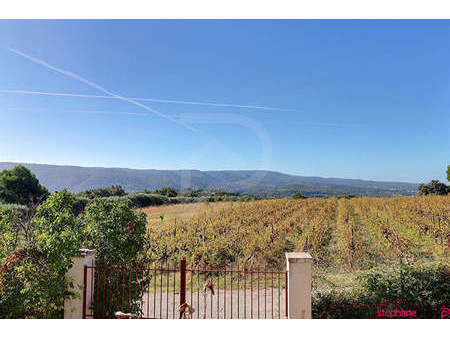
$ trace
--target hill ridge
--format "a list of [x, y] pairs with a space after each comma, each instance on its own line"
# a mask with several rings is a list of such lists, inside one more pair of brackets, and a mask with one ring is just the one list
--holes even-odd
[[0, 170], [12, 168], [17, 165], [23, 165], [30, 169], [44, 185], [52, 191], [66, 189], [77, 192], [93, 188], [97, 188], [114, 185], [120, 185], [128, 192], [140, 191], [144, 189], [152, 190], [166, 186], [170, 186], [176, 189], [221, 189], [243, 194], [250, 194], [260, 196], [285, 197], [299, 190], [309, 196], [330, 196], [342, 194], [350, 194], [372, 196], [415, 195], [419, 184], [413, 183], [390, 181], [380, 181], [326, 177], [293, 175], [270, 170], [212, 170], [184, 169], [167, 170], [151, 169], [136, 169], [113, 167], [87, 167], [71, 165], [62, 165], [10, 162], [0, 162]]

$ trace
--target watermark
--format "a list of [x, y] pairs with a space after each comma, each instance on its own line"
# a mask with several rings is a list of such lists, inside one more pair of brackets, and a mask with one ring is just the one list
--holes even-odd
[[445, 318], [449, 316], [450, 316], [450, 308], [444, 308], [446, 307], [442, 308], [441, 309], [441, 319]]
[[[406, 302], [408, 299], [399, 299], [395, 300], [384, 301], [379, 303], [365, 304], [360, 304], [341, 308], [333, 309], [326, 310], [324, 314], [324, 318], [329, 318], [329, 315], [334, 312], [342, 312], [367, 308], [373, 307], [377, 309], [376, 316], [378, 318], [417, 318], [419, 314], [413, 309], [398, 309], [397, 306], [401, 307], [401, 303]], [[442, 307], [440, 310], [440, 318], [450, 318], [450, 308]], [[394, 308], [392, 308], [394, 304], [398, 305]]]
[[383, 318], [387, 318], [408, 317], [413, 318], [417, 316], [417, 312], [414, 310], [401, 310], [393, 309], [395, 310], [385, 309], [381, 309], [377, 311], [377, 316]]

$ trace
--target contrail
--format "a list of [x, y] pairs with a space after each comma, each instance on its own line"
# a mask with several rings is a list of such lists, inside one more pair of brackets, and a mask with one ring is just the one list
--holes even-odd
[[[189, 101], [171, 100], [165, 99], [143, 98], [134, 97], [132, 98], [128, 98], [137, 101], [146, 101], [160, 103], [180, 104], [189, 105], [198, 105], [209, 106], [224, 107], [243, 108], [264, 110], [281, 111], [286, 111], [299, 112], [298, 110], [263, 106], [247, 105], [220, 103], [205, 102]], [[25, 94], [44, 95], [51, 96], [74, 97], [92, 98], [107, 99], [115, 99], [116, 97], [101, 95], [79, 94], [68, 93], [46, 92], [38, 91], [22, 90], [18, 90], [0, 89], [0, 93]]]
[[[111, 111], [89, 110], [62, 110], [59, 109], [55, 110], [51, 110], [57, 113], [81, 113], [94, 114], [117, 115], [126, 115], [131, 116], [129, 115], [138, 116], [150, 116], [153, 114], [146, 112], [137, 112], [115, 111]], [[32, 109], [9, 107], [3, 108], [8, 111], [9, 110], [32, 112], [38, 112], [36, 113], [51, 111], [48, 109]]]
[[133, 99], [124, 97], [111, 92], [99, 85], [82, 77], [79, 75], [63, 69], [53, 66], [42, 60], [31, 56], [24, 53], [16, 49], [12, 48], [0, 43], [3, 47], [10, 51], [27, 59], [35, 63], [79, 81], [106, 94], [111, 97], [127, 102], [131, 103], [144, 109], [161, 117], [181, 125], [190, 130], [198, 133], [198, 130], [189, 126], [184, 123], [164, 114], [145, 105]]
[[[143, 112], [114, 111], [94, 110], [64, 110], [57, 109], [55, 110], [51, 110], [60, 113], [80, 113], [93, 114], [116, 115], [141, 116], [151, 116], [151, 113]], [[366, 127], [368, 126], [365, 124], [353, 124], [331, 123], [320, 122], [302, 121], [296, 121], [291, 123], [302, 125], [320, 126], [331, 127], [340, 127], [344, 128], [351, 127], [357, 128]], [[195, 119], [191, 119], [192, 114], [181, 113], [179, 116], [179, 121], [199, 123], [199, 119], [196, 117]], [[44, 112], [49, 111], [49, 109], [30, 109], [14, 107], [6, 107], [3, 109], [10, 110], [17, 110], [31, 112]], [[216, 114], [218, 117], [215, 121], [219, 123], [225, 123], [219, 117], [225, 115], [220, 113], [202, 113], [204, 117], [201, 122], [204, 123], [211, 114]], [[231, 117], [235, 115], [230, 114]], [[231, 124], [232, 120], [229, 121]]]

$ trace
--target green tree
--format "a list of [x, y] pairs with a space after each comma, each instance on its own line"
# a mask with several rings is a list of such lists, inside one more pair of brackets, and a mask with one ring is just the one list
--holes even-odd
[[39, 182], [35, 175], [27, 168], [21, 165], [19, 165], [10, 170], [4, 170], [0, 172], [0, 202], [15, 204], [23, 204], [36, 203], [45, 198], [49, 195], [48, 190], [43, 186]]
[[303, 193], [298, 192], [296, 194], [295, 192], [292, 196], [293, 199], [306, 199], [307, 197], [302, 194]]
[[178, 194], [178, 192], [170, 187], [164, 187], [166, 188], [157, 189], [155, 192], [162, 195], [169, 197], [176, 197]]
[[104, 188], [92, 189], [82, 192], [78, 193], [78, 196], [85, 197], [91, 199], [103, 197], [119, 196], [123, 196], [127, 195], [123, 188], [119, 185], [113, 185], [110, 187]]
[[449, 186], [448, 188], [446, 184], [440, 182], [437, 180], [432, 180], [430, 183], [426, 184], [420, 184], [419, 189], [419, 195], [447, 195], [449, 191]]
[[446, 171], [447, 175], [447, 181], [449, 181], [450, 183], [450, 165], [448, 165], [447, 168], [447, 173]]

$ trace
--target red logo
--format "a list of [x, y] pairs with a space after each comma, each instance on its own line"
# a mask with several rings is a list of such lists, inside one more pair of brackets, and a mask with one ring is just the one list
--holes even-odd
[[441, 319], [446, 317], [450, 315], [450, 309], [448, 308], [441, 308], [442, 312], [441, 310]]

